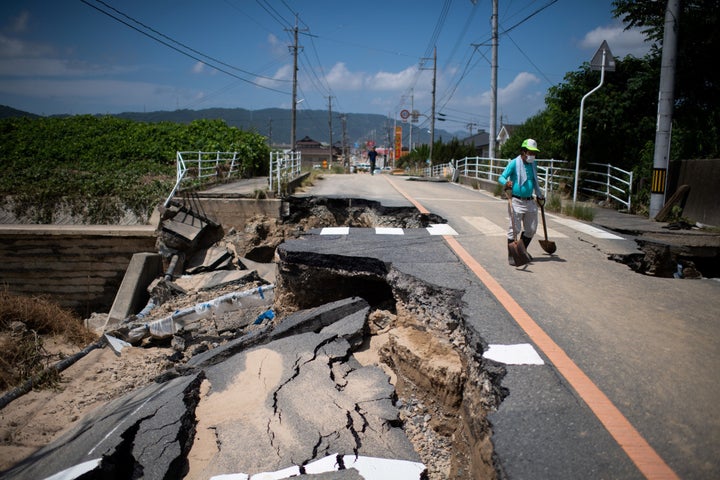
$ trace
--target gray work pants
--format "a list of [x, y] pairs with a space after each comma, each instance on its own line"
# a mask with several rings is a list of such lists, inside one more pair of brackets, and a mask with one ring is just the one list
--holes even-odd
[[[538, 225], [538, 208], [534, 199], [528, 200], [523, 200], [513, 197], [512, 202], [514, 213], [515, 230], [518, 236], [522, 234], [525, 238], [530, 239], [535, 235]], [[508, 228], [507, 239], [513, 241], [513, 228], [511, 223]]]

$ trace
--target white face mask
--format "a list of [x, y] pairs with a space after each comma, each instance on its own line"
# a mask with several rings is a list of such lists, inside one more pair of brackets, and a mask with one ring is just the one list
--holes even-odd
[[525, 162], [529, 164], [534, 162], [535, 160], [535, 156], [533, 155], [528, 155], [527, 154]]

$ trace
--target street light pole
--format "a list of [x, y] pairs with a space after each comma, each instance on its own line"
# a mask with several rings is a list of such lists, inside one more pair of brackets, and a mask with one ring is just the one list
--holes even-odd
[[581, 146], [583, 119], [584, 102], [589, 96], [600, 88], [603, 84], [606, 67], [606, 62], [608, 71], [614, 71], [615, 65], [612, 54], [606, 41], [603, 42], [590, 63], [593, 70], [601, 69], [601, 74], [600, 83], [582, 98], [580, 107], [576, 162], [573, 195], [573, 202], [575, 203], [577, 198], [577, 194]]
[[433, 70], [432, 91], [431, 126], [430, 133], [430, 137], [429, 160], [431, 166], [432, 162], [434, 139], [435, 112], [436, 81], [436, 47], [434, 47], [433, 58]]

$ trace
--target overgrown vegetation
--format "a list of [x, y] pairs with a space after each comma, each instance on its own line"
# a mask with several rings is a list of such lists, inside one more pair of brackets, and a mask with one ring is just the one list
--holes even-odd
[[170, 192], [175, 181], [175, 159], [177, 151], [241, 151], [243, 175], [249, 177], [268, 170], [269, 152], [264, 137], [228, 126], [221, 120], [197, 120], [187, 125], [167, 122], [144, 123], [107, 116], [82, 115], [62, 118], [9, 118], [0, 120], [0, 143], [3, 147], [0, 157], [4, 172], [0, 179], [0, 198], [12, 197], [15, 216], [27, 218], [36, 223], [51, 223], [58, 206], [64, 206], [74, 214], [84, 217], [88, 223], [114, 223], [127, 209], [141, 217], [148, 217], [154, 207]]
[[[6, 390], [42, 373], [46, 368], [62, 358], [59, 354], [50, 353], [45, 347], [45, 339], [55, 337], [78, 347], [84, 347], [97, 339], [96, 335], [84, 326], [81, 319], [69, 310], [64, 309], [44, 297], [29, 297], [13, 295], [5, 291], [0, 291], [0, 390]], [[56, 384], [59, 375], [55, 373], [47, 378], [43, 378], [40, 383], [47, 385]]]

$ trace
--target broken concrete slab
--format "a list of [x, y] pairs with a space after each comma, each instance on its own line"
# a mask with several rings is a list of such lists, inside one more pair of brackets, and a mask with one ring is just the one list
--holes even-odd
[[240, 472], [251, 474], [297, 468], [328, 463], [327, 456], [344, 459], [345, 468], [373, 471], [361, 458], [378, 457], [372, 465], [395, 459], [417, 472], [425, 470], [402, 428], [398, 408], [393, 404], [394, 388], [379, 366], [361, 366], [352, 354], [360, 345], [368, 310], [367, 302], [358, 298], [351, 298], [305, 312], [297, 312], [284, 328], [263, 335], [249, 334], [265, 342], [224, 356], [214, 354], [213, 359], [222, 357], [224, 361], [204, 362], [205, 368], [186, 366], [164, 375], [154, 383], [110, 403], [85, 419], [73, 430], [7, 473], [7, 478], [45, 478], [68, 469], [76, 474], [101, 476], [110, 472], [117, 478], [203, 478]]
[[183, 289], [188, 292], [196, 292], [214, 289], [222, 286], [236, 284], [244, 284], [248, 283], [252, 280], [253, 276], [257, 277], [256, 272], [245, 270], [216, 270], [218, 271], [207, 272], [190, 275], [184, 275], [175, 279], [174, 283]]
[[192, 450], [189, 455], [191, 473], [198, 472], [193, 478], [202, 478], [234, 471], [253, 473], [302, 465], [334, 452], [355, 455], [382, 456], [418, 462], [417, 454], [401, 428], [397, 408], [392, 405], [393, 388], [386, 374], [378, 367], [364, 367], [350, 371], [339, 384], [334, 378], [333, 363], [348, 361], [352, 348], [347, 341], [328, 331], [296, 334], [241, 352], [225, 361], [206, 369], [208, 388], [198, 406], [198, 445], [215, 446], [210, 456], [205, 449], [203, 458], [196, 458]]
[[[199, 399], [199, 389], [203, 373], [198, 371], [186, 376], [176, 377], [165, 383], [154, 383], [113, 401], [84, 418], [70, 431], [3, 474], [3, 479], [37, 479], [46, 478], [68, 469], [83, 466], [86, 473], [93, 472], [88, 478], [182, 478], [186, 455], [193, 440], [195, 407]], [[76, 476], [64, 476], [60, 478], [79, 478]]]
[[220, 362], [245, 349], [267, 343], [273, 340], [300, 333], [317, 331], [346, 317], [361, 311], [366, 315], [369, 308], [368, 302], [359, 297], [352, 297], [322, 305], [318, 307], [299, 311], [279, 320], [276, 325], [266, 323], [260, 328], [216, 348], [193, 357], [188, 361], [188, 365], [199, 366], [213, 365]]
[[233, 257], [232, 253], [227, 248], [218, 246], [211, 246], [211, 247], [197, 251], [185, 262], [185, 272], [189, 274], [193, 274], [230, 267]]
[[240, 257], [239, 262], [247, 269], [256, 271], [260, 277], [269, 283], [275, 284], [277, 275], [277, 265], [275, 262], [269, 263], [256, 262], [244, 257]]
[[151, 284], [152, 280], [162, 273], [162, 259], [160, 255], [155, 253], [139, 253], [133, 255], [124, 276], [104, 325], [104, 329], [114, 328], [130, 315], [139, 311], [149, 298], [147, 287]]

